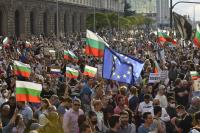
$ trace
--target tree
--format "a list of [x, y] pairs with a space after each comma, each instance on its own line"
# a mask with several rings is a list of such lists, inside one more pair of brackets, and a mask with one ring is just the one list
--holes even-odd
[[124, 13], [124, 17], [131, 16], [135, 14], [135, 13], [136, 12], [131, 10], [131, 5], [125, 0]]

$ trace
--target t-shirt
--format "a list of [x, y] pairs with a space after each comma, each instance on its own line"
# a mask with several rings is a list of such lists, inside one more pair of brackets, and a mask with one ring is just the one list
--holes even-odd
[[198, 128], [192, 128], [189, 133], [200, 133], [200, 129]]
[[156, 95], [155, 99], [159, 99], [160, 103], [160, 105], [162, 108], [166, 108], [168, 105], [167, 99], [165, 95], [160, 96], [162, 95]]
[[60, 115], [64, 115], [66, 111], [66, 108], [64, 106], [60, 105], [59, 104], [57, 111]]
[[53, 94], [54, 96], [54, 92], [52, 91], [47, 91], [49, 92], [42, 90], [40, 95], [42, 98], [46, 98], [49, 99]]
[[142, 124], [138, 129], [138, 133], [157, 133], [155, 131], [155, 127], [152, 127], [155, 125], [153, 125], [148, 128], [144, 127], [144, 124]]
[[153, 111], [153, 105], [151, 100], [147, 105], [145, 102], [142, 102], [139, 104], [138, 111], [142, 113], [142, 114], [146, 112], [151, 112], [152, 109]]
[[177, 125], [177, 126], [183, 130], [183, 132], [181, 133], [187, 133], [191, 130], [189, 129], [192, 128], [192, 116], [189, 114], [187, 114], [182, 117], [183, 118], [177, 119], [178, 120]]
[[114, 130], [110, 130], [105, 133], [118, 133], [114, 131], [112, 131]]
[[129, 103], [129, 107], [132, 111], [136, 111], [135, 110], [137, 107], [139, 102], [139, 98], [136, 96], [132, 96], [131, 98], [130, 96]]
[[[189, 93], [189, 89], [181, 88], [177, 88], [177, 87], [173, 90], [175, 90], [175, 99], [177, 103], [177, 105], [182, 105], [186, 107], [188, 104]], [[183, 95], [184, 96], [180, 96], [177, 94], [182, 93]], [[187, 94], [184, 93], [187, 92]]]

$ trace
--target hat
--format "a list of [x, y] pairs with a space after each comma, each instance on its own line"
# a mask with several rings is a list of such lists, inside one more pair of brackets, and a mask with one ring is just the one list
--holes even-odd
[[30, 130], [36, 130], [42, 127], [43, 126], [38, 123], [32, 123], [30, 127]]

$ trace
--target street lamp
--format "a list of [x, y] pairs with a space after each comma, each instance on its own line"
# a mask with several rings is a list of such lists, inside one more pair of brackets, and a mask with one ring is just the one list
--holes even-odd
[[180, 3], [189, 3], [196, 4], [200, 4], [200, 2], [196, 2], [182, 1], [176, 2], [173, 6], [172, 1], [173, 0], [170, 0], [170, 27], [172, 30], [172, 11], [175, 6]]
[[93, 29], [95, 33], [96, 31], [96, 0], [94, 0], [94, 10], [93, 8], [94, 12], [92, 13], [94, 13], [93, 24]]

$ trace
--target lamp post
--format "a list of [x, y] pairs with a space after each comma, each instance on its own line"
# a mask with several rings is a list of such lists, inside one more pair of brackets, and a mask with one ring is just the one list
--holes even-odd
[[196, 2], [182, 1], [177, 2], [174, 4], [173, 5], [172, 0], [170, 0], [170, 27], [172, 30], [172, 13], [173, 9], [177, 4], [182, 3], [187, 3], [196, 4], [200, 4], [200, 2]]
[[96, 0], [94, 0], [94, 7], [93, 11], [94, 15], [93, 18], [94, 16], [93, 21], [93, 29], [95, 33], [96, 31]]

